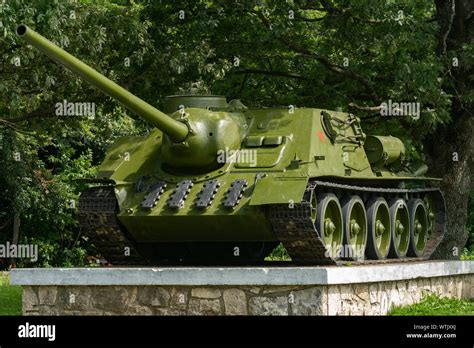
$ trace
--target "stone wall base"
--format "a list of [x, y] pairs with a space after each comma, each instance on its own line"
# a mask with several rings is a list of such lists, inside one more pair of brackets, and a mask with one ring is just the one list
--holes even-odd
[[436, 294], [442, 297], [463, 298], [474, 298], [474, 274], [367, 283], [320, 285], [284, 286], [269, 285], [253, 286], [178, 286], [167, 285], [137, 286], [126, 285], [122, 286], [63, 286], [23, 285], [23, 315], [30, 315], [384, 315], [394, 306], [408, 305], [418, 302], [425, 295]]

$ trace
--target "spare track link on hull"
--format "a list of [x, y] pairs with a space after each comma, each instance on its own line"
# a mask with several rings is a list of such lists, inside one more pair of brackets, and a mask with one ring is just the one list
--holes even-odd
[[133, 244], [119, 225], [116, 215], [118, 212], [118, 205], [113, 186], [105, 186], [103, 187], [95, 187], [87, 189], [80, 194], [78, 216], [81, 230], [93, 243], [96, 247], [97, 251], [109, 262], [115, 265], [142, 265], [148, 263], [139, 254]]
[[[340, 265], [347, 264], [376, 264], [421, 261], [429, 259], [443, 238], [446, 218], [444, 197], [438, 188], [421, 188], [407, 189], [385, 188], [365, 187], [319, 181], [309, 181], [302, 202], [297, 204], [277, 204], [268, 206], [267, 215], [272, 225], [275, 236], [283, 244], [293, 261], [302, 264]], [[403, 198], [414, 197], [428, 193], [433, 194], [437, 211], [434, 230], [426, 245], [425, 251], [421, 257], [411, 257], [396, 259], [349, 261], [336, 260], [326, 255], [326, 250], [312, 219], [311, 196], [319, 192], [348, 193], [357, 194], [361, 196], [378, 194], [386, 198], [397, 195]]]

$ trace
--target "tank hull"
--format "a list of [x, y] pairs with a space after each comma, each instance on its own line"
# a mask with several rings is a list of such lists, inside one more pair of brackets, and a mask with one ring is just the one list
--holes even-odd
[[[262, 241], [275, 240], [263, 208], [269, 204], [292, 204], [300, 202], [309, 180], [318, 178], [330, 181], [360, 182], [370, 186], [396, 186], [403, 182], [410, 182], [421, 187], [429, 178], [401, 175], [385, 170], [374, 173], [362, 146], [349, 141], [335, 144], [330, 141], [321, 124], [321, 109], [296, 109], [289, 120], [287, 109], [248, 110], [247, 117], [251, 119], [249, 134], [238, 158], [224, 153], [222, 167], [215, 171], [190, 175], [166, 171], [160, 157], [161, 132], [155, 129], [145, 138], [128, 137], [118, 140], [110, 150], [99, 171], [99, 178], [112, 180], [115, 184], [116, 194], [119, 204], [118, 218], [137, 242], [222, 241]], [[209, 205], [203, 209], [197, 207], [196, 203], [206, 184], [216, 180], [219, 184]], [[224, 203], [233, 183], [244, 180], [246, 184], [236, 205], [232, 207], [225, 207]], [[171, 207], [170, 203], [178, 184], [187, 180], [193, 182], [180, 207]], [[144, 209], [141, 204], [157, 183], [164, 183], [164, 188], [151, 209]], [[342, 119], [347, 118], [349, 114], [333, 113]], [[354, 136], [354, 130], [348, 129], [345, 136]]]

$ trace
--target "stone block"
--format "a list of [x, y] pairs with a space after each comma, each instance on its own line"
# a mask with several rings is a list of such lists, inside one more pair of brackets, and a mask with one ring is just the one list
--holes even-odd
[[131, 305], [129, 306], [128, 306], [124, 315], [152, 315], [154, 314], [153, 309], [147, 306]]
[[225, 311], [225, 315], [248, 315], [247, 308], [247, 304], [246, 295], [244, 291], [239, 289], [227, 289], [223, 291], [223, 296]]
[[369, 299], [371, 304], [375, 304], [380, 303], [380, 297], [379, 286], [376, 282], [375, 284], [370, 284], [369, 287]]
[[189, 302], [188, 310], [187, 314], [192, 315], [220, 315], [224, 313], [221, 308], [221, 304], [219, 299], [203, 299], [192, 297]]
[[407, 291], [411, 298], [411, 303], [416, 303], [422, 300], [422, 289], [419, 285], [419, 284], [418, 280], [414, 279], [416, 280], [409, 280], [408, 282]]
[[453, 297], [455, 292], [455, 287], [453, 279], [453, 277], [443, 277], [446, 279], [445, 292], [445, 296], [448, 297]]
[[354, 316], [359, 316], [364, 315], [365, 303], [366, 302], [360, 301], [352, 301], [350, 304], [349, 311], [349, 315]]
[[190, 289], [185, 287], [175, 287], [171, 289], [171, 297], [170, 304], [171, 308], [177, 309], [180, 310], [186, 310], [188, 302], [188, 300], [190, 296]]
[[262, 293], [264, 294], [281, 293], [285, 292], [285, 293], [298, 289], [298, 287], [292, 286], [272, 286], [268, 287], [264, 287]]
[[155, 313], [156, 315], [167, 316], [184, 316], [187, 314], [185, 310], [175, 308], [165, 307], [156, 307], [155, 309]]
[[398, 294], [400, 301], [401, 304], [405, 304], [408, 303], [409, 300], [407, 292], [407, 281], [403, 280], [396, 282], [396, 289], [397, 287]]
[[364, 302], [370, 301], [369, 294], [369, 286], [366, 284], [354, 284], [353, 287], [353, 291], [356, 296], [361, 300]]
[[354, 304], [351, 309], [351, 315], [364, 315], [365, 311], [370, 307], [369, 284], [355, 284], [352, 285], [354, 297]]
[[327, 314], [330, 315], [340, 315], [342, 312], [342, 301], [339, 286], [330, 286], [328, 287], [327, 304]]
[[456, 279], [456, 298], [462, 298], [463, 284], [464, 277], [460, 276], [457, 276]]
[[380, 297], [380, 309], [379, 313], [375, 313], [373, 314], [385, 315], [388, 313], [389, 309], [389, 296], [387, 292], [385, 290], [381, 292]]
[[393, 308], [393, 307], [397, 307], [401, 305], [401, 303], [399, 293], [395, 282], [393, 282], [390, 291], [389, 302], [388, 304], [389, 310]]
[[431, 278], [432, 289], [433, 293], [439, 296], [443, 296], [444, 290], [443, 288], [442, 277], [433, 277], [435, 278]]
[[39, 304], [42, 305], [54, 305], [56, 301], [58, 290], [56, 286], [46, 286], [38, 288], [38, 294]]
[[35, 307], [39, 306], [39, 301], [36, 287], [28, 286], [23, 286], [22, 297], [22, 304], [23, 314], [25, 314], [37, 310]]
[[302, 289], [304, 290], [293, 291], [289, 294], [293, 296], [293, 303], [290, 303], [292, 310], [293, 315], [325, 315], [325, 308], [327, 305], [325, 293], [323, 287], [311, 287], [313, 288]]
[[431, 294], [432, 292], [430, 279], [421, 279], [419, 285], [420, 289], [421, 287], [421, 292], [422, 298], [427, 296]]
[[250, 298], [249, 303], [249, 307], [250, 315], [260, 315], [275, 316], [288, 315], [288, 307], [289, 305], [287, 296], [277, 296], [271, 297], [261, 296], [258, 296]]
[[123, 287], [98, 287], [93, 289], [92, 296], [92, 305], [95, 309], [104, 310], [105, 312], [116, 313], [124, 313], [127, 306], [129, 297], [127, 289]]
[[93, 289], [90, 287], [60, 287], [58, 297], [58, 305], [62, 307], [64, 310], [69, 311], [87, 310], [90, 306], [90, 302]]
[[163, 287], [158, 287], [148, 286], [144, 287], [138, 289], [137, 300], [139, 304], [148, 306], [157, 307], [164, 307], [169, 305], [170, 297], [169, 290]]
[[191, 291], [191, 296], [193, 297], [209, 299], [216, 299], [220, 297], [221, 295], [221, 290], [217, 288], [193, 288]]
[[351, 285], [340, 285], [339, 287], [341, 302], [341, 310], [339, 314], [344, 315], [350, 315], [351, 313], [351, 309], [355, 303], [356, 301], [356, 297], [353, 291], [353, 289]]
[[256, 286], [240, 286], [241, 289], [245, 291], [247, 291], [253, 294], [259, 294], [261, 290], [261, 288]]
[[474, 275], [468, 275], [464, 276], [462, 288], [462, 297], [466, 299], [473, 299], [474, 297]]

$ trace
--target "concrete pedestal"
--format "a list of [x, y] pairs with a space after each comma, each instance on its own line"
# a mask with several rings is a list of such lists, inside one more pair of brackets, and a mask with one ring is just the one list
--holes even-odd
[[332, 267], [181, 267], [147, 268], [102, 268], [14, 269], [11, 273], [11, 284], [23, 285], [23, 314], [28, 315], [246, 315], [385, 315], [391, 307], [416, 303], [425, 295], [431, 294], [459, 298], [474, 298], [474, 261], [432, 261], [434, 262], [406, 263], [386, 265]]

